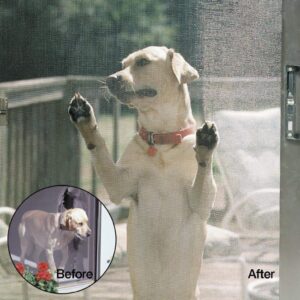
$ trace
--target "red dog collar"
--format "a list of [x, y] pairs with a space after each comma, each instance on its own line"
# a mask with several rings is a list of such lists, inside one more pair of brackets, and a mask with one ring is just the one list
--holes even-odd
[[156, 154], [157, 150], [154, 146], [156, 144], [180, 144], [185, 136], [189, 135], [195, 132], [195, 127], [193, 126], [175, 132], [167, 133], [157, 133], [157, 134], [150, 131], [148, 131], [144, 128], [143, 127], [139, 130], [139, 134], [142, 139], [148, 143], [149, 147], [147, 152], [149, 156], [153, 156]]

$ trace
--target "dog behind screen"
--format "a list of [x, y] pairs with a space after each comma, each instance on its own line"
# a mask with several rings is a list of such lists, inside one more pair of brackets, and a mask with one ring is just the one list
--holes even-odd
[[78, 247], [78, 241], [90, 236], [91, 232], [88, 223], [88, 217], [85, 211], [80, 208], [74, 208], [74, 199], [67, 189], [66, 189], [63, 195], [63, 206], [65, 207], [65, 211], [56, 213], [50, 213], [40, 210], [30, 210], [25, 212], [22, 217], [18, 229], [19, 233], [21, 253], [20, 257], [20, 261], [24, 263], [25, 258], [32, 257], [35, 262], [38, 262], [42, 252], [45, 251], [48, 263], [50, 268], [53, 273], [57, 270], [54, 258], [54, 251], [59, 249], [63, 255], [59, 264], [59, 269], [64, 269], [69, 257], [69, 244], [73, 241]]
[[101, 119], [99, 128], [91, 105], [77, 92], [71, 101], [69, 108], [70, 119], [80, 131], [92, 156], [94, 166], [109, 195], [112, 202], [119, 204], [123, 198], [131, 198], [130, 211], [128, 221], [128, 260], [134, 300], [191, 300], [196, 298], [195, 292], [201, 264], [206, 235], [206, 225], [214, 200], [216, 189], [212, 171], [212, 155], [218, 141], [216, 126], [210, 122], [206, 122], [197, 130], [196, 123], [192, 113], [187, 83], [198, 78], [198, 72], [185, 61], [183, 57], [172, 49], [151, 46], [133, 53], [122, 61], [122, 69], [106, 78], [107, 89], [121, 102], [136, 109], [138, 113], [139, 132], [132, 138], [119, 161], [115, 164], [111, 158], [101, 134]]

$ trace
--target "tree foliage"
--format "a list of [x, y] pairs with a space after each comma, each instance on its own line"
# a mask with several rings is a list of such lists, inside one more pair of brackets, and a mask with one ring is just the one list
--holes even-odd
[[0, 28], [1, 32], [0, 41], [0, 80], [3, 81], [39, 77], [71, 74], [92, 75], [107, 75], [119, 68], [119, 63], [123, 57], [133, 50], [152, 44], [174, 46], [172, 42], [174, 34], [173, 27], [167, 13], [167, 6], [163, 0], [70, 0], [66, 1], [60, 0], [12, 0], [8, 1], [0, 1]]

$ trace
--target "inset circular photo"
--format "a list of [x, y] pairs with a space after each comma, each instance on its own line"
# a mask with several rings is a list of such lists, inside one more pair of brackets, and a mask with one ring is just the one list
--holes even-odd
[[101, 278], [112, 262], [116, 246], [116, 232], [112, 218], [103, 203], [94, 196], [86, 191], [76, 187], [66, 186], [51, 186], [38, 191], [26, 198], [17, 209], [10, 223], [8, 235], [8, 246], [11, 259], [19, 273], [29, 283], [41, 290], [53, 293], [70, 293], [79, 291], [88, 287]]

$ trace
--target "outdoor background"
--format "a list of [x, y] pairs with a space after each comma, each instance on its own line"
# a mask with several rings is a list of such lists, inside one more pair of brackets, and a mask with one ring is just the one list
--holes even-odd
[[51, 1], [43, 0], [39, 1], [29, 0], [13, 1], [0, 1], [0, 23], [1, 33], [0, 49], [1, 53], [0, 64], [1, 73], [0, 80], [3, 81], [70, 74], [75, 75], [107, 75], [119, 68], [121, 59], [133, 50], [150, 45], [163, 45], [175, 47], [183, 53], [188, 52], [193, 44], [193, 39], [189, 37], [189, 24], [195, 13], [189, 5], [183, 5], [183, 1], [171, 1], [153, 0], [111, 1], [95, 0], [65, 1], [57, 0]]
[[[216, 226], [210, 227], [199, 284], [202, 300], [241, 300], [245, 294], [251, 294], [251, 283], [246, 274], [251, 267], [278, 271], [279, 256], [278, 249], [279, 225], [279, 153], [281, 42], [281, 0], [64, 0], [0, 0], [0, 98], [7, 98], [9, 105], [7, 117], [8, 126], [0, 126], [0, 208], [6, 206], [15, 208], [30, 194], [41, 188], [57, 184], [79, 186], [94, 194], [107, 205], [117, 225], [118, 244], [113, 266], [99, 283], [89, 289], [91, 300], [100, 296], [110, 300], [131, 299], [126, 247], [126, 221], [128, 214], [128, 200], [117, 207], [111, 204], [101, 182], [93, 170], [88, 151], [67, 113], [68, 103], [77, 90], [88, 99], [94, 107], [102, 134], [115, 161], [119, 158], [129, 140], [137, 132], [136, 112], [120, 104], [99, 87], [106, 76], [120, 69], [123, 58], [133, 51], [151, 45], [170, 47], [181, 53], [190, 64], [198, 70], [200, 78], [189, 85], [193, 112], [199, 127], [204, 118], [217, 122], [221, 138], [213, 165], [218, 188], [216, 200], [209, 223]], [[39, 299], [42, 295], [32, 289], [27, 290], [16, 281], [15, 271], [9, 270], [10, 261], [0, 254], [0, 287], [4, 299]], [[260, 293], [278, 294], [277, 281], [264, 288]], [[7, 227], [0, 219], [0, 238], [6, 231]], [[6, 282], [9, 273], [18, 284], [11, 279]], [[81, 293], [82, 297], [88, 298], [87, 294]], [[9, 222], [8, 216], [4, 221]]]
[[67, 1], [59, 0], [12, 0], [10, 1], [0, 1], [0, 81], [6, 81], [58, 75], [89, 75], [106, 76], [120, 68], [120, 61], [132, 51], [150, 45], [162, 45], [173, 47], [185, 56], [190, 63], [199, 70], [204, 67], [205, 74], [216, 76], [279, 76], [280, 68], [280, 42], [281, 32], [279, 19], [281, 9], [279, 0], [240, 1], [228, 0], [188, 0], [132, 0], [128, 1], [88, 0]]

